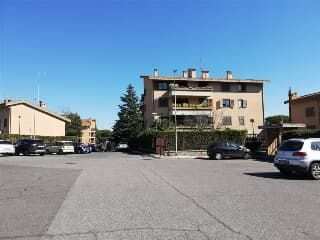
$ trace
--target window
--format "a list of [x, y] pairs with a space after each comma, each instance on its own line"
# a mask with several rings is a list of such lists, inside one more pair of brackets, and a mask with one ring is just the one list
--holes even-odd
[[225, 126], [231, 126], [232, 124], [232, 117], [230, 116], [224, 116], [222, 120], [222, 124]]
[[300, 141], [296, 141], [290, 140], [285, 142], [280, 146], [279, 150], [282, 151], [297, 151], [301, 150], [304, 144], [304, 142]]
[[305, 113], [306, 117], [314, 117], [315, 115], [315, 108], [313, 107], [308, 107], [307, 109], [306, 107]]
[[224, 84], [223, 83], [221, 87], [223, 92], [230, 92], [230, 88], [231, 90], [230, 85], [231, 84], [225, 83]]
[[247, 90], [247, 84], [243, 83], [241, 83], [240, 86], [240, 91], [242, 92], [246, 92]]
[[168, 90], [168, 83], [166, 82], [157, 82], [157, 90]]
[[7, 128], [7, 123], [8, 125], [6, 117], [4, 120], [4, 128]]
[[239, 116], [239, 124], [240, 126], [244, 126], [245, 124], [245, 117], [243, 116]]
[[311, 149], [315, 151], [320, 151], [320, 142], [312, 142], [311, 145]]
[[162, 97], [163, 98], [159, 98], [158, 102], [158, 106], [161, 107], [168, 107], [168, 98]]
[[199, 82], [198, 86], [201, 88], [204, 87], [209, 87], [208, 83], [204, 82]]
[[233, 108], [234, 102], [233, 100], [229, 99], [223, 99], [222, 106], [224, 108]]
[[239, 99], [238, 102], [238, 107], [241, 108], [247, 108], [247, 100], [241, 99]]

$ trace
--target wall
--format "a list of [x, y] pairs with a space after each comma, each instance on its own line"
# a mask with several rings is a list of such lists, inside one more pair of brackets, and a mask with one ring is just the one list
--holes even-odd
[[[298, 100], [292, 102], [292, 122], [295, 123], [304, 123], [308, 126], [306, 127], [315, 126], [316, 128], [320, 128], [320, 96], [318, 99], [312, 98], [313, 99], [308, 99]], [[307, 117], [306, 114], [306, 108], [308, 108], [309, 107], [314, 107], [315, 109], [315, 116], [313, 117]]]
[[22, 104], [19, 105], [15, 105], [10, 107], [11, 111], [11, 130], [10, 134], [19, 134], [19, 115], [21, 116], [20, 123], [20, 135], [27, 135], [50, 136], [65, 136], [65, 122], [61, 120], [49, 115]]
[[[254, 128], [254, 133], [258, 133], [261, 131], [257, 128], [263, 125], [263, 116], [262, 95], [262, 91], [257, 92], [245, 93], [239, 93], [215, 92], [212, 97], [213, 105], [213, 111], [215, 126], [215, 128], [229, 128], [241, 130], [248, 130], [249, 133], [253, 133]], [[217, 108], [216, 103], [217, 101], [221, 101], [224, 99], [230, 99], [234, 100], [234, 104], [233, 108]], [[222, 120], [223, 116], [232, 116], [232, 126], [222, 126]], [[238, 99], [243, 99], [247, 101], [247, 108], [238, 108]], [[245, 125], [241, 126], [239, 122], [239, 116], [244, 116], [245, 120]], [[254, 119], [254, 123], [253, 128], [250, 119]]]

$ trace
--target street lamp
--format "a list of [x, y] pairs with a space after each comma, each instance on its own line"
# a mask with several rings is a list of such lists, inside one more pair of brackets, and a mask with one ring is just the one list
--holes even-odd
[[252, 125], [252, 133], [254, 137], [254, 119], [250, 119], [250, 121]]
[[21, 132], [21, 115], [18, 116], [19, 120], [19, 138], [20, 140]]
[[177, 156], [178, 148], [178, 141], [177, 124], [177, 117], [176, 117], [177, 103], [176, 88], [176, 84], [175, 80], [176, 81], [175, 77], [176, 79], [176, 74], [177, 70], [175, 70], [177, 69], [173, 70], [174, 75], [174, 107], [175, 105], [174, 109], [174, 113], [175, 129], [175, 152]]

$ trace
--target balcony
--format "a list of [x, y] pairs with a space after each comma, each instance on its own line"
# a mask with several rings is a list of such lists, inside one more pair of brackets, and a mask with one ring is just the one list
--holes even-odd
[[[172, 105], [171, 112], [172, 115], [182, 116], [186, 115], [191, 116], [198, 116], [202, 115], [207, 116], [212, 116], [212, 106], [208, 104], [195, 104], [183, 103], [181, 104], [177, 104], [175, 109], [175, 104]], [[175, 111], [176, 108], [176, 113]]]
[[177, 88], [173, 88], [170, 90], [170, 94], [173, 96], [196, 96], [205, 97], [209, 97], [212, 95], [213, 89], [212, 87], [175, 87]]

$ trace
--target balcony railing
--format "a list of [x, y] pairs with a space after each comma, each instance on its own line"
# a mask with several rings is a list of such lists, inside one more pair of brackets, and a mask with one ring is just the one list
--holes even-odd
[[[180, 104], [176, 104], [176, 109], [195, 109], [193, 110], [200, 109], [210, 109], [213, 107], [209, 104], [204, 103], [202, 104], [195, 104], [184, 103]], [[175, 104], [173, 104], [172, 107], [172, 109], [175, 109]]]
[[173, 91], [177, 90], [175, 91], [212, 91], [213, 89], [213, 87], [186, 87], [179, 86], [175, 87], [172, 87], [171, 90]]

